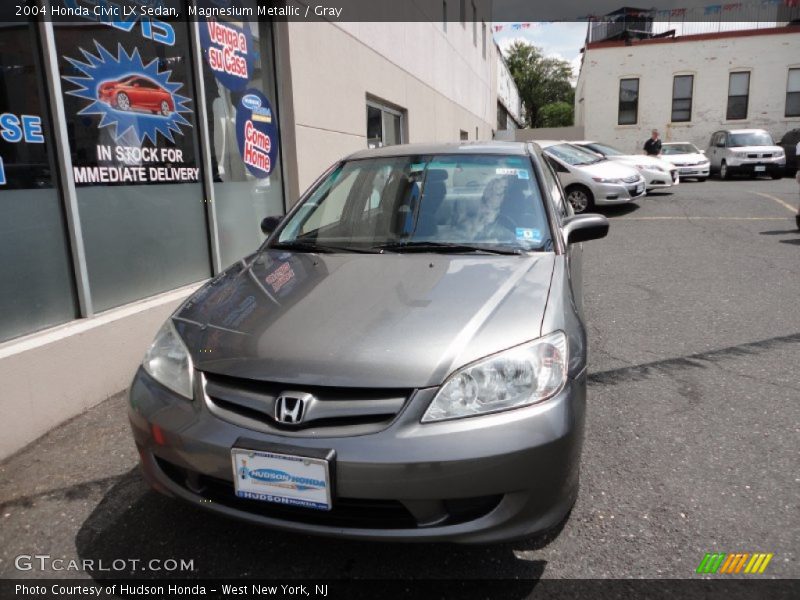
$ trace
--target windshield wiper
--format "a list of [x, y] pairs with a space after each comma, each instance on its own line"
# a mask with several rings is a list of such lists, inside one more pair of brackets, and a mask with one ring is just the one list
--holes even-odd
[[482, 253], [502, 255], [518, 255], [523, 253], [523, 250], [519, 248], [500, 247], [492, 245], [470, 244], [428, 241], [410, 241], [408, 242], [397, 242], [389, 243], [373, 247], [376, 250], [388, 250], [394, 252], [420, 252], [457, 253]]
[[345, 252], [348, 253], [378, 253], [378, 250], [370, 248], [359, 248], [355, 247], [320, 244], [310, 241], [301, 241], [296, 240], [273, 244], [267, 248], [285, 250], [290, 250], [302, 252], [331, 253]]

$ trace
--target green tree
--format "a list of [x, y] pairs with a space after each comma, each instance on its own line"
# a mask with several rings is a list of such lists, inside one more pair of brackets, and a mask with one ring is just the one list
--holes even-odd
[[[570, 82], [572, 71], [569, 62], [557, 58], [545, 57], [541, 49], [525, 42], [518, 41], [511, 45], [507, 53], [506, 61], [526, 109], [526, 124], [530, 127], [544, 127], [543, 120], [542, 107], [557, 103], [566, 103], [572, 107], [574, 103], [574, 90]], [[554, 109], [549, 109], [546, 114], [551, 115]], [[571, 120], [566, 125], [573, 124]]]
[[540, 127], [560, 127], [573, 125], [574, 120], [573, 109], [573, 104], [561, 101], [543, 105], [539, 110], [539, 115]]

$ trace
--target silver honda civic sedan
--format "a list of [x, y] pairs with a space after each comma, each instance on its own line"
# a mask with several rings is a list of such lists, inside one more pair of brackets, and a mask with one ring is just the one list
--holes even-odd
[[154, 489], [217, 513], [284, 530], [360, 539], [494, 542], [530, 535], [560, 524], [576, 500], [586, 398], [587, 346], [582, 304], [581, 242], [606, 235], [609, 223], [600, 215], [574, 215], [554, 174], [537, 145], [516, 143], [476, 143], [456, 145], [406, 145], [359, 152], [330, 167], [285, 217], [266, 218], [261, 226], [269, 236], [261, 247], [204, 285], [166, 321], [148, 350], [131, 386], [129, 414], [145, 477]]

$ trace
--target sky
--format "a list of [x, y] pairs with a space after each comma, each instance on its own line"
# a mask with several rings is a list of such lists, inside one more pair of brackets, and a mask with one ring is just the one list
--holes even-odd
[[494, 34], [495, 39], [505, 55], [508, 48], [516, 41], [523, 41], [542, 48], [545, 56], [559, 58], [567, 61], [573, 66], [573, 84], [577, 77], [580, 64], [580, 50], [583, 46], [586, 37], [587, 23], [583, 22], [560, 22], [544, 23], [534, 22], [526, 29], [512, 29], [510, 23], [495, 23], [495, 25], [505, 25], [502, 30]]

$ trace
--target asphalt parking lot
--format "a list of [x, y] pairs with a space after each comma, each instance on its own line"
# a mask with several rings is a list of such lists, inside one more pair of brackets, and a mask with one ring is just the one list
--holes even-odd
[[[647, 196], [635, 205], [604, 211], [612, 222], [609, 238], [585, 245], [585, 296], [590, 335], [590, 388], [580, 496], [570, 518], [549, 536], [496, 546], [398, 545], [319, 539], [277, 532], [224, 519], [147, 491], [135, 468], [136, 454], [127, 426], [124, 397], [113, 398], [48, 434], [0, 466], [0, 577], [43, 577], [46, 572], [16, 570], [13, 558], [21, 554], [45, 554], [64, 559], [167, 558], [193, 559], [195, 571], [176, 576], [203, 577], [376, 578], [690, 578], [706, 551], [775, 553], [764, 577], [800, 578], [800, 288], [800, 233], [793, 224], [799, 189], [794, 179], [682, 182], [676, 189]], [[96, 573], [60, 572], [58, 576], [83, 577]]]

